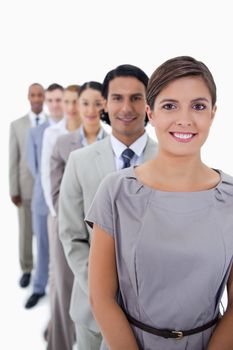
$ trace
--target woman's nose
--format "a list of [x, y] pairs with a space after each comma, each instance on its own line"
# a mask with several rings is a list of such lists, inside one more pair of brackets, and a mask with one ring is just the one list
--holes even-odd
[[176, 125], [179, 126], [191, 126], [192, 125], [192, 121], [189, 119], [180, 119], [176, 121]]
[[177, 115], [176, 122], [175, 122], [177, 126], [185, 126], [183, 127], [191, 126], [192, 124], [192, 117], [189, 112], [186, 108], [182, 109], [181, 109]]

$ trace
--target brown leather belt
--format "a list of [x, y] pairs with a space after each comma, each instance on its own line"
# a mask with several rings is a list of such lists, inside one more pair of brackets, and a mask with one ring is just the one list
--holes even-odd
[[142, 329], [142, 330], [147, 332], [164, 338], [168, 338], [181, 339], [186, 336], [192, 335], [203, 331], [213, 326], [220, 319], [220, 315], [219, 315], [214, 319], [207, 323], [202, 326], [194, 328], [195, 329], [185, 330], [180, 330], [162, 329], [158, 329], [145, 324], [137, 320], [124, 311], [127, 318], [130, 323], [138, 328]]

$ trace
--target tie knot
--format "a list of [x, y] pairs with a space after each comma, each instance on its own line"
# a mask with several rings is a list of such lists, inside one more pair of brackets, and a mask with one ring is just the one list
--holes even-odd
[[39, 125], [40, 117], [37, 115], [35, 119], [36, 121], [36, 126], [38, 126]]
[[122, 154], [123, 162], [124, 162], [123, 167], [124, 168], [130, 167], [130, 162], [133, 157], [135, 153], [132, 149], [128, 148], [127, 148], [122, 152], [121, 156]]

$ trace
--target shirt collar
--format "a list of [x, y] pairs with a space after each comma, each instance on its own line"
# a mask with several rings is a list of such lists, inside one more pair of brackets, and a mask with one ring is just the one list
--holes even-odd
[[56, 119], [52, 118], [51, 114], [48, 119], [49, 125], [52, 126], [58, 124], [64, 117], [59, 120], [54, 120]]
[[104, 131], [102, 127], [101, 127], [97, 135], [96, 140], [98, 141], [103, 139], [104, 135]]
[[66, 130], [66, 119], [64, 116], [61, 120], [54, 124], [52, 126], [53, 129], [57, 129]]
[[[80, 136], [82, 145], [84, 146], [88, 145], [88, 144], [85, 134], [83, 125], [81, 125], [79, 129]], [[96, 137], [96, 141], [102, 140], [104, 135], [104, 131], [102, 127], [100, 127], [100, 129]]]
[[[129, 146], [129, 148], [133, 150], [138, 157], [142, 156], [140, 155], [142, 154], [147, 142], [147, 134], [145, 131], [144, 134], [137, 139], [134, 143]], [[111, 142], [114, 153], [117, 158], [120, 158], [122, 153], [122, 152], [128, 147], [111, 134], [110, 137]]]
[[29, 114], [30, 119], [35, 120], [36, 117], [38, 117], [42, 120], [45, 120], [46, 119], [46, 115], [45, 115], [44, 111], [42, 111], [38, 114], [35, 114], [31, 109], [28, 114]]
[[52, 126], [56, 124], [58, 122], [56, 122], [50, 117], [48, 120], [50, 126]]

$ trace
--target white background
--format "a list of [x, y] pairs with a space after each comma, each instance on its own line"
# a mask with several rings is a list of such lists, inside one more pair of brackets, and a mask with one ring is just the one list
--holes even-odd
[[41, 335], [48, 317], [48, 300], [44, 300], [34, 310], [24, 310], [23, 305], [31, 290], [20, 290], [17, 284], [20, 273], [18, 262], [18, 242], [16, 209], [10, 203], [8, 193], [8, 145], [9, 123], [27, 112], [29, 108], [27, 100], [27, 87], [34, 82], [38, 82], [46, 87], [51, 83], [56, 82], [65, 86], [72, 83], [80, 84], [88, 80], [102, 80], [109, 70], [120, 64], [129, 63], [139, 66], [149, 75], [165, 60], [178, 55], [191, 55], [207, 64], [214, 76], [218, 89], [218, 111], [208, 140], [203, 150], [203, 158], [210, 166], [221, 169], [233, 175], [233, 162], [232, 111], [233, 91], [232, 82], [233, 74], [232, 67], [233, 61], [232, 38], [233, 31], [231, 1], [199, 0], [165, 0], [161, 1], [151, 0], [92, 0], [39, 0], [0, 0], [0, 97], [1, 125], [0, 148], [1, 170], [0, 191], [1, 195], [0, 208], [1, 217], [0, 252], [1, 303], [0, 308], [1, 335], [0, 340], [0, 349], [41, 350], [46, 348]]

